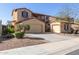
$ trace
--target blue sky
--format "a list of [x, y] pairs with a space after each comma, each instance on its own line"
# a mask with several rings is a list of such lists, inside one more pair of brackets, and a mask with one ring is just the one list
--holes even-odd
[[27, 8], [33, 11], [34, 12], [39, 13], [46, 14], [54, 16], [56, 16], [61, 9], [66, 6], [71, 7], [69, 8], [74, 8], [75, 10], [75, 11], [79, 9], [79, 4], [73, 4], [69, 3], [71, 4], [63, 3], [0, 3], [0, 20], [2, 20], [2, 24], [6, 24], [7, 20], [12, 20], [12, 16], [11, 15], [13, 9], [18, 8]]

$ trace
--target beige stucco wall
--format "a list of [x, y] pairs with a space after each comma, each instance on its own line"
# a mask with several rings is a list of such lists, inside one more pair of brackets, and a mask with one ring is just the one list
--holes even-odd
[[23, 24], [30, 25], [30, 30], [28, 32], [38, 33], [42, 32], [41, 33], [45, 32], [45, 23], [39, 20], [35, 19], [32, 19], [25, 21], [19, 24]]
[[51, 23], [57, 20], [56, 19], [55, 17], [54, 17], [49, 17], [49, 22]]
[[30, 11], [26, 9], [20, 9], [16, 11], [13, 11], [13, 16], [12, 14], [13, 20], [14, 20], [18, 21], [26, 19], [27, 18], [23, 18], [22, 15], [22, 11], [24, 11], [28, 12], [28, 18], [31, 18], [32, 17], [31, 13], [32, 15], [31, 11]]
[[75, 24], [71, 24], [71, 28], [75, 30], [79, 30], [79, 24], [73, 23]]
[[17, 22], [18, 17], [17, 14], [18, 13], [14, 11], [12, 17], [13, 22], [15, 19]]
[[18, 12], [18, 20], [23, 20], [27, 18], [23, 18], [22, 15], [22, 11], [24, 11], [28, 12], [28, 18], [32, 18], [30, 17], [32, 16], [30, 11], [26, 9], [24, 9], [16, 11]]

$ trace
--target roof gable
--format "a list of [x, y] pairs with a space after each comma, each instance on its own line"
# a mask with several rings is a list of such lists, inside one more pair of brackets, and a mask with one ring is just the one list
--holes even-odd
[[[27, 18], [29, 19], [25, 19], [21, 21], [16, 22], [15, 20], [15, 22], [16, 24], [21, 23], [25, 21], [29, 21], [30, 20], [35, 19], [41, 22], [46, 23], [36, 18]], [[14, 22], [14, 21], [13, 20], [13, 22]]]

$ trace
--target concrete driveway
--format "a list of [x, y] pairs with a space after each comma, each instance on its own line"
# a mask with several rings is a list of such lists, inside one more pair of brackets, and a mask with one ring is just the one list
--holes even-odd
[[43, 38], [49, 41], [50, 41], [50, 42], [43, 44], [31, 46], [19, 48], [12, 49], [10, 50], [0, 51], [0, 55], [49, 55], [47, 54], [56, 55], [61, 55], [68, 54], [68, 53], [73, 51], [77, 49], [79, 49], [79, 39], [78, 41], [79, 38], [73, 35], [66, 34], [62, 35], [64, 34], [26, 34], [26, 36], [33, 37], [38, 37]]
[[29, 37], [33, 37], [44, 38], [44, 39], [49, 41], [50, 42], [55, 42], [65, 40], [69, 40], [77, 37], [75, 35], [67, 34], [26, 34], [25, 36]]
[[67, 40], [56, 42], [52, 42], [38, 45], [31, 46], [18, 48], [13, 49], [4, 51], [0, 51], [0, 55], [63, 55], [75, 50], [79, 48], [79, 42], [78, 38], [76, 38], [71, 40]]

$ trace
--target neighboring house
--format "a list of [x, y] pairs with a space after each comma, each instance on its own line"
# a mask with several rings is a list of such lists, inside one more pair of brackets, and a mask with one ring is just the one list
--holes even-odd
[[72, 32], [76, 34], [79, 33], [79, 23], [76, 23], [75, 21], [75, 23], [71, 25], [71, 27], [73, 31]]
[[[73, 24], [73, 20], [67, 21], [63, 21], [63, 19], [61, 18], [59, 18], [52, 16], [41, 14], [32, 12], [32, 11], [26, 8], [16, 8], [18, 9], [14, 9], [12, 12], [12, 15], [13, 19], [12, 23], [16, 30], [16, 25], [21, 24], [26, 24], [30, 25], [30, 29], [29, 32], [34, 33], [38, 33], [51, 32], [59, 33], [64, 32], [65, 33], [66, 32], [67, 33], [71, 31], [70, 29], [71, 27], [72, 22]], [[57, 21], [57, 19], [60, 19], [60, 21]]]
[[8, 20], [7, 23], [7, 25], [12, 25], [12, 21]]
[[6, 35], [7, 34], [6, 29], [7, 29], [7, 25], [2, 25], [2, 35]]

